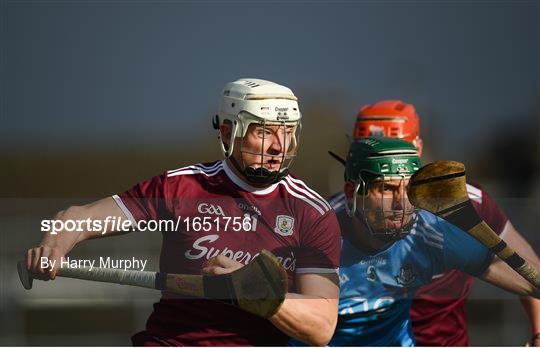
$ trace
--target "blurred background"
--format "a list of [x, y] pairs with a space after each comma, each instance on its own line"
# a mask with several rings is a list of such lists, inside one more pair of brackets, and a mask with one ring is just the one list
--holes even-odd
[[[40, 221], [71, 204], [83, 204], [125, 190], [133, 184], [169, 169], [221, 157], [210, 119], [217, 111], [218, 97], [224, 84], [240, 77], [264, 78], [286, 85], [299, 97], [304, 123], [299, 157], [292, 169], [324, 196], [342, 189], [342, 166], [326, 155], [329, 149], [344, 155], [347, 147], [346, 132], [351, 135], [356, 113], [362, 105], [382, 99], [401, 99], [415, 105], [420, 116], [427, 162], [440, 158], [465, 162], [469, 178], [484, 185], [538, 253], [540, 249], [537, 219], [540, 213], [540, 77], [540, 1], [336, 1], [24, 1], [0, 1], [0, 94], [1, 98], [0, 155], [0, 252], [0, 345], [130, 345], [129, 336], [143, 327], [157, 292], [64, 279], [49, 283], [37, 282], [29, 293], [19, 285], [14, 263], [41, 239]], [[530, 336], [527, 320], [517, 298], [477, 281], [468, 309], [471, 345], [522, 345]], [[88, 241], [76, 249], [72, 256], [92, 258], [104, 256], [149, 258], [149, 269], [157, 269], [161, 235], [150, 233]]]

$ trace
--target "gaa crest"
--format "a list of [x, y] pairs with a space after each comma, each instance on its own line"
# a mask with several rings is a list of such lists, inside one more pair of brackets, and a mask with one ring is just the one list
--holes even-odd
[[416, 279], [416, 275], [414, 274], [410, 265], [405, 265], [405, 266], [401, 268], [400, 273], [399, 275], [395, 276], [397, 283], [402, 285], [407, 286], [411, 285], [415, 280]]
[[276, 220], [276, 225], [274, 229], [275, 232], [280, 235], [285, 236], [289, 236], [293, 234], [294, 220], [295, 219], [291, 217], [286, 215], [277, 215]]

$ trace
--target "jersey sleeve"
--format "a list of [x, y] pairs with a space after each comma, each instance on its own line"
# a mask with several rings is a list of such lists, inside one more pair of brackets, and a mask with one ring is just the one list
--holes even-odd
[[477, 185], [468, 185], [478, 190], [478, 196], [475, 197], [474, 193], [469, 193], [472, 202], [474, 207], [478, 214], [493, 230], [493, 231], [499, 235], [501, 235], [508, 220], [507, 216], [505, 214], [484, 189]]
[[479, 276], [484, 272], [492, 261], [494, 254], [487, 248], [467, 233], [445, 221], [440, 219], [438, 223], [441, 231], [443, 231], [443, 247], [442, 251], [444, 269], [441, 271], [445, 272], [453, 269], [457, 269], [474, 276]]
[[126, 216], [134, 223], [141, 221], [158, 220], [165, 216], [169, 216], [170, 209], [170, 205], [166, 196], [166, 184], [167, 174], [165, 173], [162, 175], [153, 177], [145, 181], [140, 182], [129, 189], [123, 192], [113, 196], [115, 200]]
[[330, 209], [323, 215], [313, 220], [304, 227], [301, 240], [301, 245], [297, 251], [297, 256], [296, 273], [337, 273], [339, 267], [341, 247], [341, 236], [338, 222], [334, 211]]
[[343, 191], [336, 193], [331, 196], [328, 198], [328, 202], [332, 208], [336, 211], [338, 211], [338, 209], [342, 209], [345, 205], [347, 201], [346, 198], [345, 194]]

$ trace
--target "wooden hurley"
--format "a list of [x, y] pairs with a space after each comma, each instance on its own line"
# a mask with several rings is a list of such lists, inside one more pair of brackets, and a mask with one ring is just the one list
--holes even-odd
[[465, 167], [462, 163], [453, 161], [437, 161], [423, 167], [411, 177], [408, 189], [408, 196], [412, 204], [417, 207], [431, 212], [443, 218], [471, 235], [488, 248], [534, 286], [540, 290], [540, 277], [537, 271], [511, 248], [479, 217], [470, 200], [467, 191], [466, 184]]

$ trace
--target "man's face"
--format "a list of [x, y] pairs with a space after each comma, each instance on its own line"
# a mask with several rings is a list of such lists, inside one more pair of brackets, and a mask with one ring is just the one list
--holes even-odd
[[413, 218], [414, 209], [407, 196], [407, 186], [410, 180], [403, 178], [401, 179], [393, 179], [387, 180], [377, 179], [371, 183], [366, 197], [364, 197], [364, 214], [374, 233], [387, 233], [398, 232], [404, 227], [411, 223]]
[[243, 163], [247, 167], [258, 168], [263, 167], [272, 172], [280, 170], [284, 161], [288, 158], [295, 155], [297, 142], [295, 136], [297, 125], [286, 125], [288, 124], [272, 125], [250, 124], [245, 134], [244, 138], [236, 138], [233, 155], [238, 163]]

